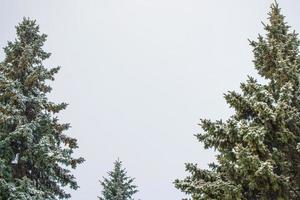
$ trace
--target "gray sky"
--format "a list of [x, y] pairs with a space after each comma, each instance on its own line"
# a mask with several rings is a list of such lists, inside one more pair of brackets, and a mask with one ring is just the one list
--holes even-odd
[[[223, 93], [229, 90], [238, 89], [240, 82], [246, 79], [246, 74], [255, 75], [252, 63], [252, 54], [246, 38], [255, 39], [258, 33], [263, 33], [260, 21], [266, 21], [271, 0], [230, 0], [226, 1], [214, 0], [45, 0], [0, 0], [0, 46], [4, 47], [8, 41], [15, 38], [14, 26], [25, 16], [36, 19], [42, 31], [49, 35], [45, 49], [53, 53], [51, 58], [45, 63], [49, 66], [63, 66], [53, 85], [54, 89], [50, 97], [54, 101], [67, 101], [70, 105], [67, 110], [61, 113], [61, 120], [72, 124], [72, 129], [68, 132], [78, 139], [80, 147], [75, 154], [85, 157], [86, 162], [74, 171], [81, 188], [72, 192], [72, 200], [96, 199], [101, 190], [98, 180], [112, 168], [113, 161], [119, 157], [124, 163], [129, 175], [135, 177], [140, 191], [135, 197], [145, 200], [171, 200], [180, 199], [185, 195], [174, 188], [172, 183], [176, 178], [185, 177], [184, 162], [197, 162], [203, 168], [215, 158], [212, 150], [204, 150], [202, 145], [198, 143], [193, 135], [201, 131], [197, 124], [200, 118], [220, 119], [228, 117], [231, 112], [223, 99]], [[300, 2], [291, 0], [278, 0], [289, 23], [300, 33], [299, 13]], [[1, 51], [0, 58], [3, 59], [3, 51]]]

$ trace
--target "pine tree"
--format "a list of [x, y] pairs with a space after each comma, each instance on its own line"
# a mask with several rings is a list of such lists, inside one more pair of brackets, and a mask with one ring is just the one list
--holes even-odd
[[175, 187], [188, 194], [195, 200], [205, 200], [209, 199], [224, 200], [240, 199], [247, 200], [300, 200], [300, 194], [300, 69], [299, 42], [298, 35], [292, 31], [285, 21], [278, 4], [273, 3], [269, 15], [269, 23], [265, 26], [266, 36], [259, 35], [257, 41], [250, 41], [254, 55], [254, 65], [260, 76], [266, 80], [261, 83], [254, 78], [249, 76], [247, 81], [241, 84], [241, 92], [232, 91], [225, 94], [225, 99], [235, 112], [227, 121], [220, 120], [214, 121], [203, 119], [200, 124], [205, 133], [196, 135], [198, 140], [204, 143], [205, 148], [214, 148], [217, 152], [217, 163], [210, 164], [208, 170], [199, 169], [196, 164], [186, 164], [186, 170], [191, 174], [183, 180], [175, 180]]
[[108, 172], [108, 174], [109, 178], [104, 178], [104, 180], [100, 182], [103, 188], [102, 193], [102, 197], [97, 197], [101, 200], [133, 200], [133, 195], [138, 192], [137, 187], [138, 186], [133, 185], [133, 183], [134, 179], [127, 176], [127, 174], [126, 170], [122, 168], [122, 161], [118, 160], [114, 162], [114, 167], [113, 171]]
[[83, 162], [83, 158], [73, 158], [72, 154], [77, 145], [76, 139], [70, 137], [63, 133], [71, 125], [60, 123], [56, 114], [60, 111], [66, 108], [67, 104], [63, 103], [56, 104], [48, 100], [47, 95], [52, 89], [47, 83], [54, 80], [54, 75], [59, 71], [59, 67], [49, 69], [43, 66], [43, 61], [50, 57], [50, 53], [45, 52], [42, 48], [46, 39], [46, 35], [39, 32], [39, 27], [34, 20], [24, 18], [22, 22], [16, 26], [16, 33], [17, 37], [14, 42], [8, 42], [8, 44], [4, 49], [6, 56], [3, 62], [0, 63], [0, 200], [52, 200], [69, 198], [71, 195], [64, 191], [64, 187], [68, 186], [74, 189], [78, 188], [75, 178], [71, 173], [70, 168], [76, 168], [77, 164]]

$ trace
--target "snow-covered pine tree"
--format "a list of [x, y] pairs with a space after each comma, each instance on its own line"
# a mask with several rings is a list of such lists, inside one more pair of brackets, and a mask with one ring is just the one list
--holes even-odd
[[198, 140], [204, 143], [205, 148], [214, 148], [217, 152], [217, 163], [211, 164], [209, 170], [201, 170], [194, 164], [186, 164], [186, 170], [191, 174], [183, 180], [176, 180], [174, 185], [182, 191], [190, 195], [195, 200], [206, 200], [210, 199], [225, 200], [239, 199], [248, 200], [300, 200], [300, 194], [300, 70], [299, 41], [297, 34], [291, 30], [285, 21], [278, 4], [273, 3], [269, 15], [269, 24], [264, 26], [267, 33], [265, 37], [259, 35], [258, 41], [250, 41], [254, 54], [254, 64], [259, 75], [266, 79], [266, 84], [260, 83], [251, 76], [246, 82], [241, 84], [241, 93], [232, 91], [226, 94], [225, 98], [230, 107], [234, 108], [235, 112], [226, 122], [221, 120], [213, 122], [209, 120], [201, 120], [201, 126], [205, 133], [197, 135]]
[[65, 192], [64, 187], [68, 186], [74, 189], [78, 188], [75, 178], [70, 171], [71, 168], [76, 168], [77, 164], [83, 162], [83, 158], [72, 158], [73, 149], [77, 148], [77, 140], [62, 133], [69, 128], [69, 124], [61, 124], [55, 114], [66, 108], [67, 104], [63, 103], [58, 104], [51, 102], [47, 99], [47, 94], [51, 91], [51, 87], [47, 83], [54, 80], [54, 75], [58, 72], [59, 67], [49, 69], [43, 66], [43, 61], [49, 57], [50, 53], [45, 52], [42, 48], [47, 36], [39, 32], [39, 27], [34, 20], [24, 18], [22, 22], [16, 26], [17, 39], [13, 42], [8, 42], [8, 44], [4, 49], [6, 56], [3, 62], [0, 63], [0, 200], [52, 200], [70, 198], [69, 194]]
[[104, 180], [100, 182], [103, 188], [102, 193], [102, 197], [97, 197], [101, 200], [133, 200], [133, 195], [138, 192], [137, 187], [137, 186], [133, 184], [134, 178], [128, 177], [127, 174], [126, 169], [122, 168], [122, 163], [119, 159], [114, 162], [114, 167], [113, 171], [108, 172], [108, 178], [103, 178]]

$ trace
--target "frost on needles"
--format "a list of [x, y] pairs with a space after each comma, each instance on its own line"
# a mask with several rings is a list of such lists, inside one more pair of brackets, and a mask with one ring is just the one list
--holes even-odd
[[42, 48], [46, 39], [46, 35], [39, 32], [39, 27], [35, 21], [24, 18], [22, 22], [16, 27], [17, 37], [15, 41], [11, 42], [4, 48], [6, 58], [0, 64], [0, 200], [52, 200], [70, 198], [69, 194], [65, 192], [64, 187], [68, 186], [74, 189], [78, 188], [75, 178], [70, 171], [71, 168], [76, 168], [77, 164], [83, 162], [83, 158], [73, 158], [72, 154], [77, 145], [76, 139], [67, 136], [64, 131], [68, 129], [70, 125], [60, 123], [55, 114], [66, 108], [67, 104], [63, 103], [56, 104], [47, 99], [47, 94], [51, 91], [51, 87], [47, 83], [54, 80], [54, 75], [59, 71], [59, 67], [49, 69], [43, 65], [43, 61], [50, 57], [50, 53], [45, 52]]
[[266, 84], [262, 84], [250, 76], [247, 81], [241, 84], [241, 92], [228, 92], [225, 96], [226, 102], [236, 111], [227, 121], [221, 121], [201, 120], [201, 126], [204, 132], [197, 135], [197, 139], [205, 144], [205, 148], [214, 148], [217, 152], [217, 163], [210, 164], [210, 170], [199, 169], [196, 164], [186, 164], [186, 170], [191, 174], [184, 179], [175, 181], [176, 187], [188, 194], [195, 200], [206, 200], [210, 199], [223, 200], [241, 199], [246, 200], [300, 200], [300, 194], [300, 72], [299, 41], [298, 36], [285, 22], [277, 3], [271, 6], [268, 25], [264, 25], [266, 36], [259, 35], [257, 41], [250, 41], [254, 55], [254, 65], [259, 75], [266, 80]]
[[137, 186], [133, 184], [134, 178], [127, 176], [127, 172], [126, 169], [122, 168], [122, 163], [119, 159], [114, 162], [114, 167], [113, 171], [108, 172], [108, 178], [103, 178], [103, 181], [100, 181], [101, 184], [103, 188], [101, 197], [98, 197], [99, 200], [134, 200], [133, 195], [138, 192], [137, 187]]

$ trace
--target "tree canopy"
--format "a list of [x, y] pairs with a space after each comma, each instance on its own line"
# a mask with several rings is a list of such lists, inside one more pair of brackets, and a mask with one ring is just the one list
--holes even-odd
[[54, 81], [54, 75], [59, 71], [59, 67], [51, 68], [47, 68], [43, 65], [43, 61], [50, 57], [50, 53], [44, 51], [43, 46], [47, 36], [39, 32], [39, 27], [34, 20], [24, 18], [22, 22], [16, 26], [16, 32], [17, 38], [12, 42], [8, 42], [8, 45], [4, 48], [5, 56], [4, 61], [0, 63], [0, 199], [7, 200], [52, 200], [69, 198], [71, 195], [65, 192], [64, 187], [68, 186], [74, 189], [78, 188], [75, 178], [71, 173], [70, 168], [76, 168], [76, 165], [83, 162], [83, 158], [72, 158], [73, 151], [77, 146], [76, 139], [70, 137], [64, 133], [71, 125], [60, 123], [56, 114], [67, 107], [67, 103], [55, 103], [48, 100], [47, 95], [53, 89], [48, 85], [49, 81]]
[[114, 167], [113, 171], [108, 172], [108, 178], [103, 178], [103, 181], [100, 181], [101, 184], [103, 188], [102, 193], [102, 197], [97, 197], [101, 200], [131, 200], [133, 199], [133, 195], [138, 192], [137, 187], [137, 186], [133, 184], [134, 179], [128, 176], [127, 175], [126, 169], [122, 168], [122, 163], [119, 159], [114, 162]]
[[213, 121], [204, 118], [200, 124], [204, 132], [196, 135], [197, 139], [204, 144], [206, 148], [214, 148], [217, 152], [217, 162], [210, 164], [208, 170], [199, 169], [196, 164], [186, 164], [186, 170], [191, 174], [184, 179], [175, 181], [176, 187], [190, 195], [192, 199], [199, 200], [215, 199], [224, 200], [237, 199], [254, 200], [285, 199], [293, 200], [300, 199], [300, 76], [299, 38], [295, 31], [291, 31], [285, 20], [277, 3], [273, 3], [269, 15], [269, 23], [263, 26], [266, 32], [265, 36], [259, 35], [257, 41], [250, 41], [254, 55], [254, 66], [258, 73], [265, 80], [262, 84], [254, 78], [249, 76], [247, 81], [240, 85], [241, 92], [231, 91], [225, 94], [225, 100], [234, 111], [233, 115], [225, 121], [221, 120]]

